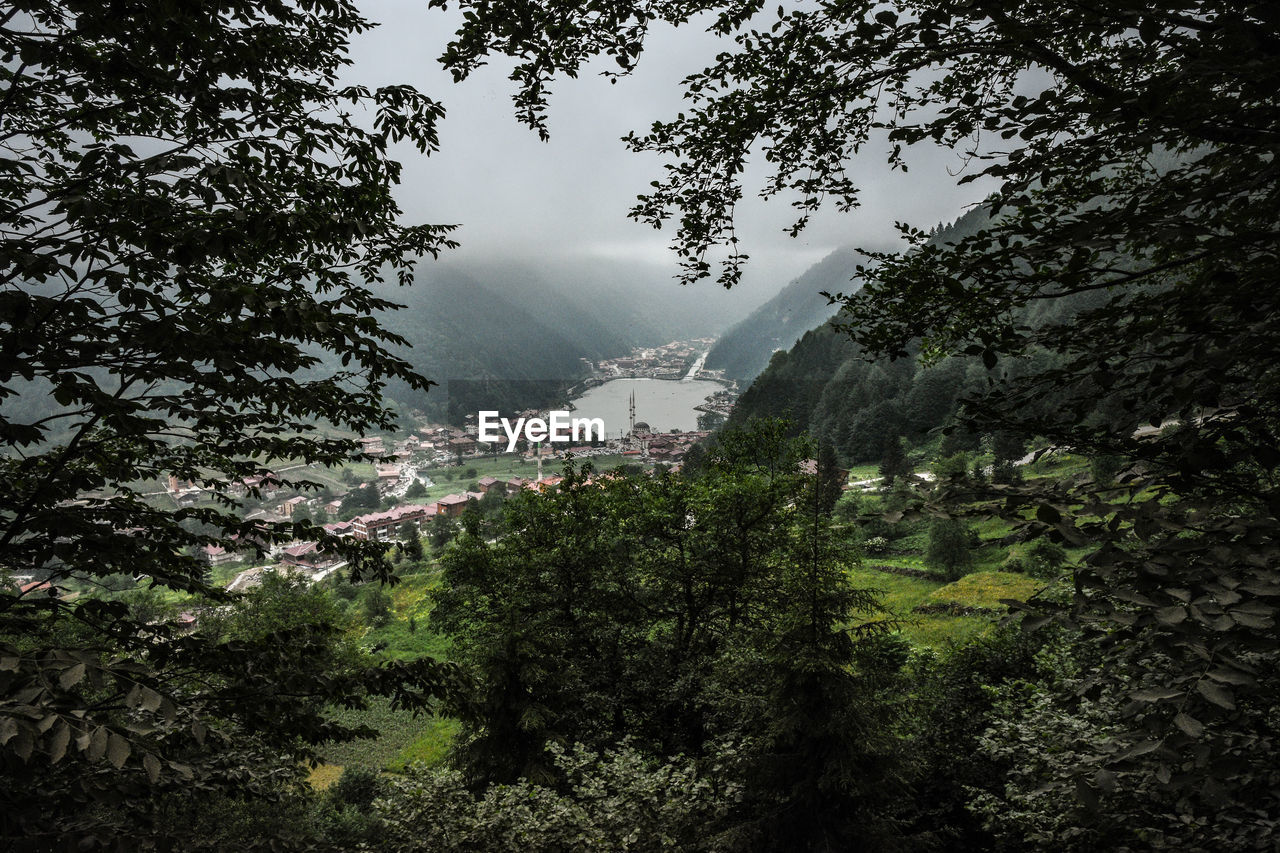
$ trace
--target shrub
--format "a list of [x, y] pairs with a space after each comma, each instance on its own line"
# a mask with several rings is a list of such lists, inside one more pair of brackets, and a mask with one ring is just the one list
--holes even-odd
[[349, 766], [344, 769], [340, 777], [328, 790], [328, 795], [337, 805], [352, 805], [362, 809], [368, 808], [376, 797], [380, 795], [383, 785], [378, 772], [372, 769], [356, 766]]
[[968, 454], [960, 452], [938, 460], [934, 465], [934, 474], [938, 482], [943, 482], [950, 479], [962, 479], [968, 477]]
[[889, 542], [884, 536], [874, 536], [865, 540], [863, 544], [863, 548], [866, 553], [878, 555], [883, 554], [888, 550]]
[[941, 570], [948, 579], [955, 580], [962, 576], [972, 564], [969, 542], [970, 532], [959, 519], [940, 518], [933, 521], [929, 529], [928, 547], [925, 559], [926, 563], [935, 569]]
[[369, 585], [363, 597], [365, 616], [367, 623], [373, 627], [381, 627], [391, 620], [392, 608], [392, 599], [380, 584]]
[[1026, 563], [1024, 557], [1018, 552], [1011, 551], [1003, 563], [1000, 571], [1010, 573], [1026, 573]]
[[1034, 542], [1027, 552], [1025, 560], [1025, 571], [1032, 576], [1039, 578], [1054, 578], [1059, 574], [1067, 558], [1066, 552], [1061, 545], [1045, 539], [1041, 539]]

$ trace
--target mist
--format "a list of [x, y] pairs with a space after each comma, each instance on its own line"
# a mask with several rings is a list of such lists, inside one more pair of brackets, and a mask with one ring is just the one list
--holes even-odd
[[[500, 58], [457, 85], [436, 61], [461, 20], [458, 11], [428, 10], [427, 4], [366, 0], [359, 5], [368, 18], [382, 25], [354, 40], [347, 81], [373, 86], [407, 82], [446, 106], [447, 115], [439, 129], [441, 151], [427, 158], [407, 145], [395, 150], [405, 169], [397, 196], [408, 222], [457, 223], [460, 246], [441, 261], [468, 270], [494, 266], [531, 265], [562, 269], [600, 264], [635, 269], [639, 284], [662, 299], [680, 300], [670, 234], [630, 220], [626, 213], [661, 170], [657, 157], [627, 152], [620, 138], [682, 110], [680, 80], [705, 66], [728, 43], [691, 25], [680, 29], [654, 25], [636, 73], [613, 84], [599, 74], [610, 64], [598, 61], [576, 79], [559, 79], [552, 88], [549, 116], [551, 139], [545, 143], [515, 119], [511, 102], [514, 86], [507, 78], [512, 62]], [[872, 148], [850, 168], [862, 191], [862, 206], [846, 215], [827, 208], [812, 217], [809, 227], [795, 239], [782, 232], [797, 216], [785, 198], [762, 201], [752, 195], [764, 184], [766, 173], [759, 163], [748, 165], [737, 222], [741, 246], [750, 257], [742, 282], [732, 292], [707, 295], [723, 311], [725, 327], [740, 319], [839, 246], [887, 250], [899, 246], [895, 220], [926, 227], [953, 220], [986, 195], [989, 187], [981, 181], [957, 188], [955, 175], [965, 167], [958, 154], [932, 149], [919, 151], [906, 173], [889, 171], [883, 151]], [[692, 286], [708, 291], [722, 290], [710, 279]], [[518, 287], [518, 283], [492, 280], [490, 288]]]

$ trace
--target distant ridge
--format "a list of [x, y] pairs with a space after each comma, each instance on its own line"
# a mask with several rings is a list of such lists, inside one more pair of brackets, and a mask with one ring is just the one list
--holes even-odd
[[841, 248], [834, 251], [785, 287], [774, 297], [729, 330], [710, 351], [706, 365], [709, 369], [723, 369], [727, 377], [746, 383], [765, 370], [774, 351], [790, 349], [804, 334], [832, 317], [838, 309], [820, 295], [822, 291], [849, 293], [860, 285], [851, 281], [859, 259], [857, 253], [850, 248]]

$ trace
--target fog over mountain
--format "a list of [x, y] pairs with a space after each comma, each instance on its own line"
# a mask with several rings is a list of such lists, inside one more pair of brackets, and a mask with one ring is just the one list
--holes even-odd
[[[404, 169], [397, 195], [408, 222], [457, 223], [459, 246], [438, 263], [472, 269], [513, 263], [530, 267], [585, 266], [599, 260], [653, 272], [625, 280], [648, 297], [666, 300], [679, 267], [669, 247], [672, 228], [659, 232], [626, 217], [635, 200], [663, 170], [656, 157], [629, 153], [620, 138], [685, 110], [679, 83], [730, 45], [694, 25], [678, 30], [654, 22], [647, 37], [646, 52], [634, 74], [613, 84], [600, 73], [617, 67], [606, 59], [588, 64], [577, 79], [560, 79], [553, 84], [549, 115], [551, 138], [545, 143], [513, 117], [510, 61], [498, 58], [459, 84], [437, 62], [460, 18], [459, 10], [429, 9], [426, 3], [360, 0], [361, 12], [382, 25], [354, 39], [347, 81], [372, 86], [408, 83], [442, 103], [447, 113], [439, 127], [440, 151], [425, 158], [407, 144], [394, 147]], [[812, 214], [809, 226], [794, 239], [783, 232], [799, 215], [786, 194], [767, 201], [756, 198], [770, 171], [759, 153], [745, 165], [743, 197], [735, 206], [739, 247], [750, 256], [742, 283], [726, 294], [711, 280], [694, 286], [723, 307], [725, 328], [739, 320], [840, 246], [888, 249], [899, 245], [896, 220], [924, 227], [953, 219], [992, 190], [986, 181], [957, 186], [952, 176], [967, 168], [960, 153], [923, 149], [910, 152], [910, 172], [890, 171], [879, 156], [864, 157], [851, 164], [851, 176], [862, 189], [862, 206], [846, 215], [829, 208]], [[509, 285], [489, 279], [489, 288], [501, 289]]]
[[[585, 375], [588, 362], [624, 355], [639, 346], [652, 346], [675, 340], [716, 337], [752, 309], [759, 288], [729, 292], [717, 287], [681, 287], [655, 265], [602, 258], [564, 256], [526, 260], [495, 256], [476, 263], [453, 260], [420, 266], [412, 287], [383, 286], [386, 293], [405, 307], [382, 316], [386, 328], [404, 337], [412, 346], [400, 352], [423, 374], [442, 386], [425, 394], [394, 385], [390, 394], [403, 405], [443, 417], [449, 393], [466, 393], [468, 410], [481, 405], [514, 408], [548, 403], [565, 382]], [[543, 385], [528, 384], [526, 380], [551, 380]]]
[[822, 293], [850, 292], [859, 285], [851, 280], [860, 257], [852, 249], [843, 248], [837, 250], [790, 283], [766, 303], [731, 328], [716, 344], [710, 352], [706, 366], [713, 369], [724, 369], [727, 377], [743, 382], [749, 382], [765, 368], [774, 352], [787, 350], [806, 332], [830, 318], [837, 310]]

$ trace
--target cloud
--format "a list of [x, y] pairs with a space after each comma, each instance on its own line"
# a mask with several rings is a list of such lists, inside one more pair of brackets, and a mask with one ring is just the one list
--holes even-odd
[[[627, 210], [661, 170], [655, 157], [627, 152], [619, 138], [681, 110], [680, 79], [704, 66], [724, 43], [696, 28], [654, 28], [636, 74], [613, 85], [594, 72], [556, 82], [550, 104], [551, 141], [544, 143], [514, 119], [510, 98], [515, 86], [506, 79], [512, 63], [500, 58], [457, 85], [436, 62], [459, 19], [458, 11], [429, 10], [424, 2], [365, 0], [360, 4], [367, 17], [383, 25], [355, 40], [348, 80], [374, 85], [404, 81], [444, 103], [449, 114], [440, 129], [441, 151], [427, 159], [410, 148], [396, 150], [405, 167], [398, 197], [410, 221], [461, 223], [459, 259], [480, 258], [494, 254], [533, 259], [544, 253], [583, 254], [644, 262], [674, 275], [677, 266], [667, 247], [670, 235], [627, 219]], [[954, 219], [985, 193], [981, 186], [956, 187], [952, 173], [962, 165], [954, 153], [934, 150], [917, 151], [907, 174], [889, 172], [882, 151], [871, 150], [851, 167], [863, 190], [862, 207], [848, 215], [827, 209], [814, 216], [808, 229], [794, 240], [782, 232], [796, 215], [785, 199], [763, 202], [750, 196], [763, 184], [765, 173], [753, 163], [747, 171], [746, 197], [739, 208], [738, 229], [743, 248], [752, 258], [743, 290], [774, 292], [839, 245], [886, 248], [896, 243], [895, 220], [905, 220], [924, 227]]]

